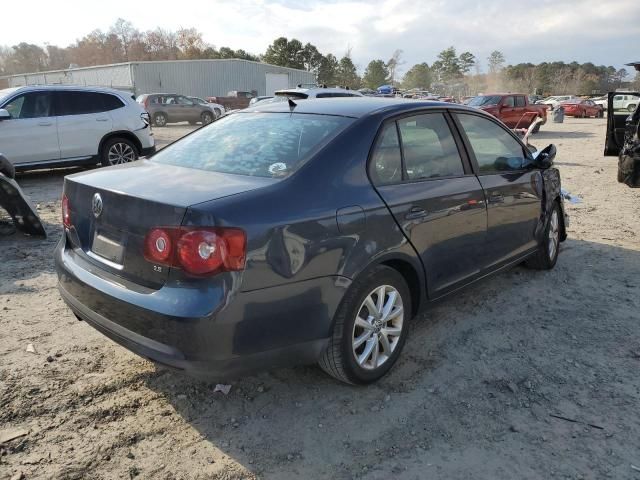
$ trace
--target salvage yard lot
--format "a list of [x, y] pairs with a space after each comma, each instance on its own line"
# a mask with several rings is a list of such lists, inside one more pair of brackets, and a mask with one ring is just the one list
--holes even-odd
[[[494, 479], [537, 478], [640, 479], [640, 278], [640, 189], [633, 190], [616, 182], [616, 158], [602, 158], [605, 119], [569, 119], [563, 124], [548, 124], [531, 140], [539, 148], [555, 142], [564, 189], [582, 197], [582, 203], [566, 205], [572, 221], [555, 270], [539, 272], [518, 267], [446, 299], [415, 320], [399, 364], [375, 386], [353, 387], [337, 383], [314, 366], [284, 369], [233, 380], [229, 395], [214, 392], [215, 385], [199, 382], [154, 366], [107, 339], [71, 314], [58, 295], [51, 251], [60, 236], [60, 200], [63, 175], [79, 169], [21, 174], [17, 180], [38, 207], [50, 237], [46, 241], [29, 239], [18, 234], [0, 239], [0, 439], [10, 428], [23, 435], [0, 445], [0, 480], [22, 471], [26, 478], [159, 479], [321, 478]], [[193, 127], [181, 125], [153, 130], [160, 146], [190, 131]], [[31, 343], [36, 353], [25, 351]]]

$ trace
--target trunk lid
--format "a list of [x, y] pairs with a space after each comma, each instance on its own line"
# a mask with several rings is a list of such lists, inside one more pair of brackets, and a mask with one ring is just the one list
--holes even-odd
[[65, 178], [64, 192], [70, 204], [72, 228], [68, 236], [77, 253], [97, 267], [146, 287], [158, 289], [166, 282], [170, 268], [149, 263], [143, 256], [144, 238], [151, 228], [161, 226], [180, 226], [188, 206], [256, 189], [278, 181], [273, 179], [219, 173], [156, 163], [143, 160], [128, 164], [71, 175]]

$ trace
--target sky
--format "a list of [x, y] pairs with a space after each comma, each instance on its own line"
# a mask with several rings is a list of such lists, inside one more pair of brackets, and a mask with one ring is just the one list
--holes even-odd
[[[185, 2], [113, 0], [108, 2], [92, 0], [29, 0], [29, 10], [38, 14], [28, 16], [28, 20], [4, 22], [0, 31], [0, 45], [12, 45], [22, 42], [66, 46], [95, 29], [107, 30], [119, 16], [130, 21], [141, 31], [159, 28], [172, 29], [194, 27], [202, 33], [205, 41], [218, 47], [226, 46], [260, 55], [276, 37], [283, 36], [314, 44], [323, 54], [332, 53], [340, 57], [349, 51], [361, 73], [371, 59], [388, 60], [396, 49], [403, 50], [400, 74], [418, 62], [432, 63], [440, 51], [452, 45], [460, 52], [469, 51], [477, 57], [481, 69], [486, 70], [488, 54], [494, 50], [502, 50], [508, 63], [558, 61], [612, 65], [618, 68], [631, 61], [640, 61], [640, 0], [485, 0], [478, 2], [463, 0], [254, 0], [190, 0]], [[5, 1], [0, 9], [4, 19], [25, 19], [23, 3]]]

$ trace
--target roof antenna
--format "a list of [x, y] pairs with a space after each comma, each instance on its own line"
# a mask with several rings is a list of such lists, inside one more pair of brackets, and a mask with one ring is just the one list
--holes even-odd
[[294, 112], [293, 111], [297, 105], [289, 96], [288, 98], [288, 103], [290, 110], [290, 112]]

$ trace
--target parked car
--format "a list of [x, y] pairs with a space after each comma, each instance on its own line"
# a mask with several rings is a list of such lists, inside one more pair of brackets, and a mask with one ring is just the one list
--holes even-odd
[[577, 100], [561, 102], [561, 106], [563, 107], [565, 115], [570, 116], [584, 118], [591, 117], [602, 118], [604, 115], [604, 109], [600, 106], [595, 104], [592, 100], [579, 99]]
[[632, 92], [623, 92], [625, 93], [616, 92], [613, 98], [613, 107], [616, 111], [623, 110], [629, 112], [634, 112], [638, 104], [638, 99], [637, 95]]
[[605, 95], [604, 96], [600, 96], [589, 99], [594, 102], [594, 104], [598, 105], [598, 106], [602, 107], [603, 110], [606, 111], [608, 107], [608, 97], [609, 96]]
[[561, 102], [570, 101], [580, 100], [580, 98], [576, 96], [572, 95], [563, 95], [559, 96], [551, 96], [537, 102], [535, 104], [542, 105], [546, 105], [552, 110], [558, 107]]
[[217, 119], [225, 113], [225, 108], [221, 105], [213, 103], [208, 102], [200, 97], [196, 97], [188, 96], [188, 98], [196, 104], [208, 107], [214, 114], [214, 119]]
[[206, 98], [207, 102], [223, 105], [226, 111], [241, 109], [248, 107], [251, 99], [257, 96], [256, 92], [240, 91], [229, 91], [226, 96], [214, 96]]
[[275, 91], [275, 97], [287, 97], [295, 100], [319, 98], [350, 97], [362, 97], [363, 95], [359, 91], [342, 88], [327, 88], [326, 86], [318, 87], [308, 86], [310, 87], [300, 87]]
[[605, 148], [605, 156], [618, 156], [618, 166], [617, 181], [632, 187], [640, 187], [640, 106], [640, 92], [626, 92], [624, 96], [633, 97], [627, 102], [636, 104], [636, 108], [631, 114], [625, 109], [616, 110], [614, 106], [619, 93], [613, 92], [608, 94], [607, 128]]
[[275, 103], [261, 110], [249, 108], [223, 118], [166, 147], [149, 160], [65, 177], [63, 192], [63, 234], [54, 254], [60, 293], [75, 314], [117, 342], [147, 358], [197, 376], [223, 378], [269, 367], [317, 362], [332, 376], [349, 383], [370, 383], [382, 377], [397, 360], [408, 336], [410, 320], [431, 302], [475, 282], [487, 282], [487, 276], [523, 262], [536, 269], [552, 269], [556, 263], [566, 224], [558, 170], [550, 167], [556, 150], [552, 145], [534, 154], [502, 123], [482, 111], [453, 104], [362, 97]]
[[153, 94], [144, 94], [137, 97], [137, 102], [144, 106], [151, 119], [152, 125], [159, 127], [163, 127], [170, 123], [174, 123], [187, 121], [191, 124], [201, 123], [205, 125], [210, 123], [215, 119], [215, 115], [212, 109], [208, 106], [197, 103], [183, 95], [168, 93], [155, 93]]
[[57, 86], [29, 86], [0, 90], [0, 149], [18, 170], [101, 163], [106, 166], [135, 160], [140, 157], [152, 153], [155, 149], [154, 139], [150, 130], [148, 114], [134, 101], [130, 94], [112, 89], [55, 85]]
[[522, 94], [502, 94], [487, 94], [473, 98], [466, 105], [478, 108], [487, 112], [499, 119], [510, 128], [528, 129], [531, 124], [538, 118], [542, 118], [542, 122], [537, 123], [532, 133], [537, 133], [542, 125], [546, 124], [547, 116], [546, 106], [542, 105], [533, 105], [529, 103], [526, 95]]

